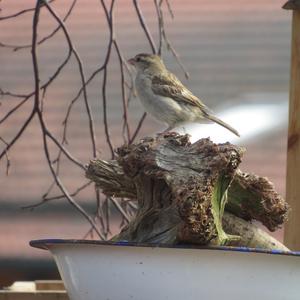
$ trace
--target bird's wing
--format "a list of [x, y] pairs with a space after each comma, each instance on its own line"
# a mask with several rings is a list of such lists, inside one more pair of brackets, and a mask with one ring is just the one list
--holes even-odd
[[198, 107], [204, 112], [209, 113], [209, 109], [202, 103], [200, 99], [191, 93], [180, 81], [174, 74], [169, 72], [167, 73], [162, 73], [158, 75], [154, 75], [152, 78], [152, 91], [157, 95], [173, 98], [174, 100], [183, 102], [183, 103]]

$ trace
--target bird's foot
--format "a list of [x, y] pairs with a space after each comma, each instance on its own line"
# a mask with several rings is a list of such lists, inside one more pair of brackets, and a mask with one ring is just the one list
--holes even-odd
[[179, 134], [175, 131], [171, 131], [175, 128], [173, 127], [168, 126], [170, 127], [167, 128], [163, 131], [159, 133], [157, 133], [157, 137], [161, 137], [174, 136], [178, 135]]

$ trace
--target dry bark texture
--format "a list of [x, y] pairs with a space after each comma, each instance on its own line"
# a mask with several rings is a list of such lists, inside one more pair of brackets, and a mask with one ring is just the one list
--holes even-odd
[[258, 176], [254, 174], [243, 173], [239, 169], [229, 189], [229, 200], [226, 209], [237, 216], [249, 221], [254, 219], [259, 221], [267, 227], [271, 231], [275, 231], [279, 225], [283, 224], [287, 217], [288, 205], [284, 198], [275, 191], [274, 186], [267, 178]]
[[202, 244], [207, 244], [211, 243], [220, 245], [236, 243], [242, 233], [237, 230], [231, 231], [235, 236], [228, 235], [224, 232], [222, 224], [224, 208], [237, 216], [248, 220], [255, 219], [259, 220], [272, 230], [278, 227], [285, 219], [288, 208], [284, 200], [274, 191], [273, 187], [266, 179], [254, 175], [244, 174], [237, 169], [244, 151], [242, 148], [228, 143], [216, 145], [208, 139], [202, 139], [194, 144], [190, 143], [188, 135], [181, 136], [172, 132], [155, 138], [146, 138], [135, 144], [122, 146], [117, 151], [117, 159], [112, 161], [96, 160], [90, 162], [86, 176], [95, 181], [106, 195], [136, 199], [139, 207], [136, 216], [113, 240], [125, 240], [137, 242], [144, 242], [173, 244], [183, 242]]

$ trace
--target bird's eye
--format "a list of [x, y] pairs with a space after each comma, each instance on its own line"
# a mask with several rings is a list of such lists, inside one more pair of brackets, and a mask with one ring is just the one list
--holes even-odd
[[140, 56], [139, 58], [138, 56], [136, 59], [137, 62], [140, 62], [141, 60]]

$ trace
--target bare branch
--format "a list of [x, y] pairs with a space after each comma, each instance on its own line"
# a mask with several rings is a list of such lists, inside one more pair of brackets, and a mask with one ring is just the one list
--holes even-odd
[[82, 163], [71, 155], [71, 153], [60, 143], [58, 141], [53, 135], [52, 133], [45, 128], [45, 135], [47, 135], [57, 146], [66, 156], [71, 161], [76, 165], [80, 167], [81, 169], [86, 170], [86, 169], [83, 163]]
[[[65, 199], [66, 198], [64, 194], [61, 194], [61, 195], [50, 197], [43, 197], [41, 201], [37, 203], [21, 207], [23, 208], [21, 209], [30, 209], [32, 210], [46, 203], [47, 202], [55, 200]], [[78, 188], [74, 192], [69, 195], [72, 197], [74, 197], [78, 195], [79, 193], [92, 184], [92, 181], [88, 181], [88, 182]]]
[[106, 95], [107, 79], [107, 66], [109, 62], [110, 57], [114, 38], [113, 16], [113, 10], [115, 1], [113, 0], [111, 2], [111, 4], [109, 12], [108, 11], [104, 1], [102, 0], [101, 0], [101, 4], [105, 12], [108, 26], [110, 31], [110, 33], [107, 51], [106, 57], [104, 63], [103, 75], [102, 88], [102, 95], [103, 111], [104, 127], [106, 139], [108, 145], [111, 153], [111, 155], [112, 159], [115, 155], [114, 152], [114, 148], [111, 140], [109, 130], [107, 116], [107, 99]]
[[89, 78], [85, 83], [79, 90], [75, 97], [72, 99], [68, 107], [67, 112], [64, 119], [63, 124], [67, 124], [68, 119], [70, 115], [72, 108], [75, 103], [79, 98], [84, 89], [94, 78], [94, 77], [102, 71], [104, 70], [104, 66], [101, 66], [93, 72]]
[[53, 9], [45, 2], [45, 5], [51, 14], [56, 20], [60, 25], [63, 30], [71, 51], [74, 55], [77, 61], [78, 65], [83, 88], [84, 100], [86, 108], [89, 121], [90, 134], [92, 143], [93, 155], [95, 158], [96, 156], [96, 145], [94, 129], [94, 125], [93, 118], [88, 100], [87, 95], [87, 93], [85, 85], [86, 82], [82, 63], [79, 55], [77, 51], [74, 47], [70, 38], [70, 36], [63, 22], [57, 15]]
[[[42, 113], [40, 109], [40, 84], [38, 63], [36, 50], [37, 46], [37, 29], [39, 17], [40, 9], [40, 5], [38, 0], [36, 6], [36, 7], [33, 19], [33, 26], [32, 49], [32, 60], [34, 72], [35, 91], [34, 100], [34, 110], [37, 114], [43, 134], [43, 138], [44, 150], [47, 162], [53, 176], [57, 185], [65, 196], [71, 205], [75, 207], [87, 220], [98, 234], [100, 238], [103, 238], [102, 234], [101, 234], [93, 220], [79, 204], [73, 199], [64, 186], [60, 179], [56, 174], [51, 162], [51, 161], [46, 134], [47, 129], [44, 121]], [[48, 9], [49, 9], [48, 3], [44, 2]]]
[[154, 0], [155, 7], [157, 15], [158, 23], [159, 41], [158, 53], [157, 54], [161, 56], [162, 52], [163, 42], [163, 27], [162, 13], [161, 6], [162, 2], [161, 0], [159, 4], [158, 1], [159, 0]]
[[1, 152], [0, 157], [0, 161], [5, 154], [6, 156], [6, 154], [9, 150], [22, 135], [27, 127], [30, 123], [34, 116], [36, 112], [34, 109], [33, 109], [30, 114], [21, 127], [14, 137], [14, 139], [13, 137], [9, 143], [8, 141], [6, 148]]
[[[126, 96], [125, 85], [124, 70], [123, 63], [124, 65], [124, 60], [121, 54], [121, 53], [120, 49], [116, 40], [113, 41], [113, 42], [118, 55], [119, 61], [120, 70], [121, 80], [122, 101], [123, 105], [123, 134], [125, 129], [126, 129], [127, 133], [127, 141], [130, 141], [131, 139], [130, 128], [128, 114], [128, 102]], [[125, 141], [126, 143], [126, 138]]]
[[166, 33], [165, 29], [164, 18], [163, 12], [161, 7], [162, 3], [162, 1], [158, 2], [158, 0], [154, 0], [154, 3], [156, 8], [157, 16], [159, 24], [159, 33], [160, 39], [159, 54], [161, 54], [162, 46], [162, 42], [164, 41], [166, 45], [168, 50], [171, 51], [171, 52], [175, 58], [178, 64], [181, 68], [184, 73], [186, 78], [188, 79], [189, 78], [189, 74], [181, 61], [179, 56], [172, 44], [169, 40]]
[[[13, 45], [5, 44], [0, 42], [0, 46], [3, 47], [8, 48], [12, 48], [14, 52], [15, 51], [19, 51], [18, 50], [31, 48], [31, 44], [23, 45]], [[51, 38], [58, 32], [61, 27], [59, 24], [52, 32], [41, 39], [37, 42], [37, 45], [41, 45], [42, 44], [46, 41]], [[73, 0], [70, 7], [68, 11], [63, 19], [63, 22], [65, 22], [71, 14], [73, 9], [74, 8], [77, 1], [78, 0]]]
[[[5, 20], [17, 17], [27, 13], [35, 11], [35, 8], [28, 8], [30, 9], [25, 9], [18, 12], [17, 13], [2, 17], [0, 17], [0, 21], [3, 20]], [[56, 1], [54, 0], [50, 0], [49, 3]]]
[[102, 230], [102, 232], [105, 227], [104, 220], [103, 214], [104, 215], [102, 208], [101, 202], [101, 198], [100, 191], [96, 184], [94, 185], [96, 197], [96, 207], [95, 218], [99, 220]]
[[2, 123], [8, 118], [16, 111], [21, 107], [31, 98], [27, 96], [26, 95], [25, 99], [24, 99], [8, 112], [6, 114], [1, 120], [0, 118], [0, 124]]
[[104, 202], [103, 205], [104, 214], [105, 220], [105, 229], [104, 234], [106, 240], [108, 236], [111, 232], [110, 227], [110, 218], [111, 214], [110, 209], [110, 197], [106, 197]]
[[[8, 153], [8, 151], [5, 152], [6, 159], [6, 163], [7, 161], [6, 166], [6, 174], [8, 177], [9, 173], [10, 165], [10, 161]], [[6, 146], [7, 148], [8, 144], [0, 135], [0, 139]]]
[[117, 200], [115, 198], [111, 197], [110, 199], [112, 203], [113, 203], [116, 208], [121, 214], [125, 219], [128, 224], [131, 218], [128, 215], [124, 210]]
[[[173, 11], [170, 3], [169, 0], [165, 0], [165, 2], [166, 2], [169, 13], [172, 19], [174, 19], [174, 12]], [[162, 5], [163, 1], [164, 0], [159, 1], [161, 2], [160, 5]]]
[[157, 50], [151, 34], [145, 22], [145, 20], [141, 10], [139, 6], [139, 4], [137, 0], [133, 0], [133, 4], [135, 8], [140, 24], [142, 27], [150, 45], [151, 49], [153, 53], [157, 53]]
[[147, 115], [147, 114], [148, 113], [144, 112], [139, 122], [138, 123], [137, 127], [135, 131], [132, 136], [131, 141], [130, 139], [130, 144], [133, 143], [140, 130], [145, 119]]
[[[130, 144], [134, 141], [138, 134], [146, 117], [146, 113], [144, 113], [135, 128], [131, 131], [129, 111], [130, 100], [135, 96], [134, 79], [115, 32], [114, 16], [115, 0], [108, 1], [100, 0], [100, 4], [105, 15], [108, 34], [107, 47], [102, 65], [94, 68], [90, 74], [86, 77], [79, 53], [76, 49], [65, 23], [74, 10], [77, 0], [72, 0], [68, 9], [63, 18], [48, 4], [54, 1], [37, 0], [35, 8], [30, 8], [5, 17], [0, 17], [0, 20], [14, 18], [33, 11], [32, 38], [31, 44], [25, 45], [8, 45], [0, 42], [0, 46], [14, 49], [15, 51], [31, 47], [33, 70], [34, 68], [34, 87], [29, 94], [18, 94], [11, 91], [3, 91], [0, 87], [0, 96], [12, 97], [16, 100], [21, 99], [0, 119], [0, 125], [5, 126], [7, 119], [22, 109], [28, 101], [32, 101], [32, 109], [17, 131], [7, 142], [0, 138], [5, 147], [0, 155], [0, 159], [6, 155], [7, 167], [10, 163], [8, 153], [10, 149], [17, 141], [36, 117], [42, 133], [43, 149], [47, 163], [52, 175], [53, 180], [40, 202], [26, 207], [32, 209], [50, 201], [64, 198], [84, 216], [91, 226], [87, 234], [92, 237], [95, 233], [102, 239], [106, 239], [110, 237], [111, 217], [111, 209], [116, 208], [121, 218], [121, 225], [127, 224], [136, 211], [136, 205], [132, 201], [123, 198], [118, 200], [112, 197], [103, 198], [95, 184], [95, 194], [96, 210], [94, 216], [88, 213], [73, 199], [91, 183], [84, 184], [71, 193], [65, 186], [61, 176], [62, 168], [62, 160], [64, 156], [74, 165], [86, 172], [86, 168], [82, 162], [73, 156], [71, 148], [67, 147], [68, 141], [68, 129], [71, 125], [69, 121], [73, 111], [74, 104], [82, 97], [88, 121], [89, 137], [91, 141], [92, 157], [96, 157], [96, 143], [94, 121], [88, 97], [88, 85], [101, 74], [101, 95], [103, 114], [103, 122], [106, 141], [113, 159], [115, 155], [110, 130], [110, 123], [108, 119], [108, 75], [113, 54], [117, 55], [120, 73], [120, 81], [122, 108], [122, 134], [125, 143]], [[58, 81], [62, 72], [70, 61], [74, 55], [80, 78], [80, 85], [74, 97], [69, 102], [62, 124], [62, 132], [57, 136], [46, 126], [46, 111], [43, 106], [46, 105], [46, 94], [51, 87], [54, 81]], [[46, 80], [40, 81], [37, 51], [39, 45], [54, 37], [61, 29], [68, 47], [60, 63], [56, 68], [53, 73], [47, 76]], [[153, 53], [161, 52], [164, 43], [169, 44], [163, 27], [160, 33], [159, 51], [157, 49], [153, 38], [143, 15], [140, 2], [133, 0], [133, 9], [137, 16], [142, 29]], [[40, 11], [43, 6], [57, 23], [50, 33], [38, 39], [37, 32], [38, 28]], [[163, 0], [156, 1], [158, 27], [164, 26], [161, 8]], [[50, 195], [56, 185], [62, 194], [54, 196]], [[169, 1], [164, 0], [172, 18], [173, 14]], [[50, 149], [50, 144], [55, 146], [55, 156]], [[125, 193], [119, 195], [126, 197]]]
[[28, 95], [22, 94], [20, 94], [12, 93], [8, 91], [3, 91], [0, 87], [0, 94], [1, 98], [3, 96], [8, 96], [16, 98], [23, 98], [21, 99], [28, 97]]

